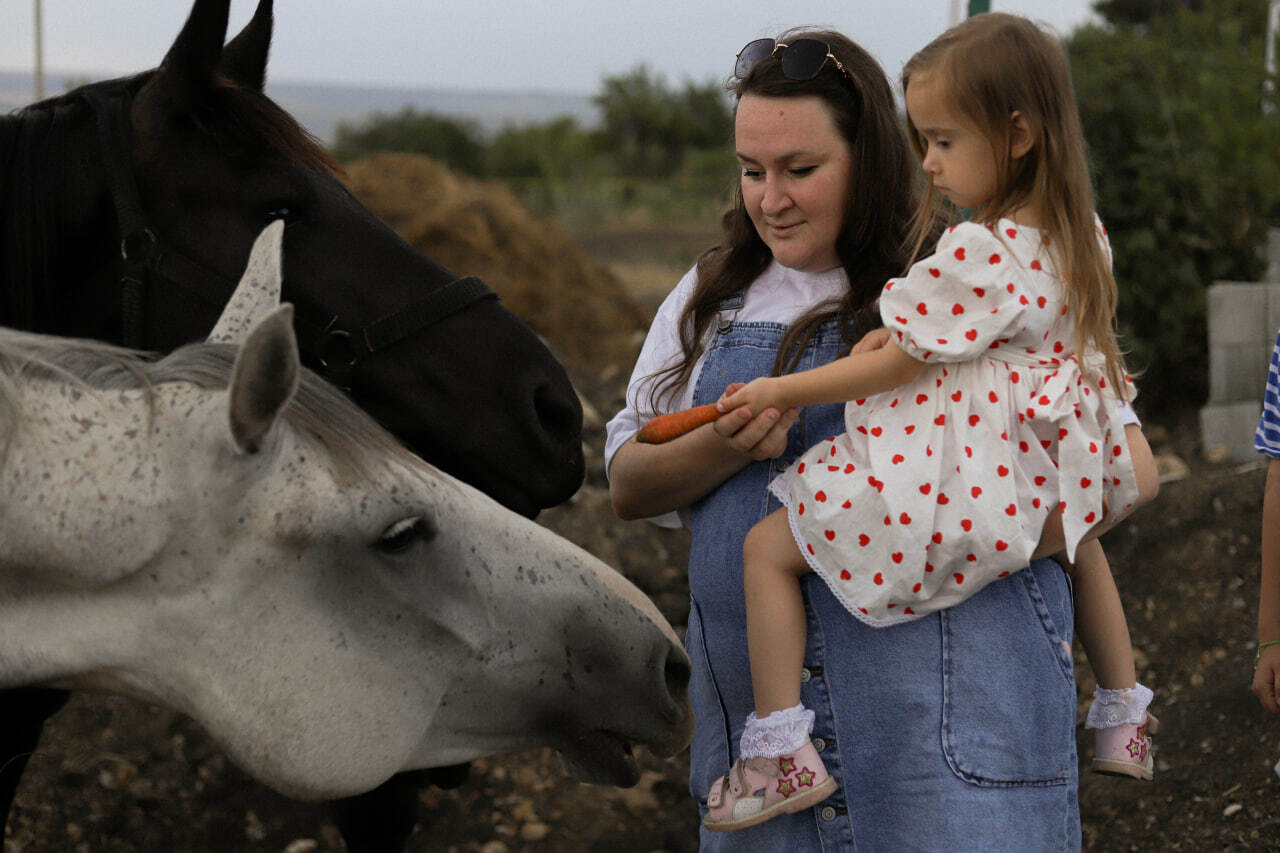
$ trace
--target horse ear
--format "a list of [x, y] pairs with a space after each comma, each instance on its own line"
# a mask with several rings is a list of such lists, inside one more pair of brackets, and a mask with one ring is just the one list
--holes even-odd
[[296, 391], [299, 383], [300, 361], [296, 339], [293, 329], [293, 308], [285, 303], [257, 323], [247, 336], [236, 358], [228, 391], [229, 411], [229, 424], [233, 441], [240, 452], [250, 454], [258, 452], [277, 419]]
[[189, 102], [212, 88], [222, 53], [228, 18], [230, 0], [196, 0], [186, 23], [162, 62], [155, 79], [157, 84], [163, 83], [166, 90], [174, 92]]
[[265, 84], [267, 62], [273, 26], [273, 0], [261, 0], [251, 20], [237, 36], [223, 48], [220, 68], [227, 77], [244, 87], [262, 91]]
[[235, 343], [243, 340], [253, 325], [280, 305], [282, 281], [282, 240], [284, 229], [284, 220], [276, 220], [266, 227], [256, 238], [244, 273], [207, 340], [211, 342]]

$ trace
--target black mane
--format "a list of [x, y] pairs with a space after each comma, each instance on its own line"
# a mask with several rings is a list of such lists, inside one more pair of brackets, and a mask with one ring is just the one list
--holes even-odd
[[263, 93], [239, 85], [225, 78], [220, 78], [218, 84], [203, 103], [194, 106], [193, 117], [201, 131], [211, 138], [222, 152], [232, 160], [248, 159], [254, 162], [267, 162], [283, 166], [300, 166], [319, 173], [340, 174], [342, 170], [338, 162], [309, 131], [304, 128], [289, 114]]
[[78, 169], [68, 169], [74, 140], [87, 133], [96, 133], [83, 94], [91, 91], [109, 98], [125, 97], [145, 83], [149, 73], [91, 84], [75, 91], [27, 105], [0, 119], [0, 325], [28, 328], [35, 326], [41, 313], [36, 290], [43, 284], [57, 280], [59, 255], [54, 246], [58, 230], [59, 197], [66, 185], [85, 181], [101, 168], [98, 162], [81, 162]]
[[[58, 280], [60, 252], [55, 245], [59, 195], [67, 182], [84, 181], [102, 169], [97, 118], [91, 105], [132, 99], [157, 72], [150, 72], [94, 83], [26, 106], [0, 119], [0, 325], [35, 329], [50, 307], [39, 305], [41, 284]], [[266, 95], [222, 77], [200, 102], [190, 105], [189, 120], [232, 162], [300, 167], [314, 172], [342, 175], [341, 166], [316, 138]], [[68, 162], [75, 162], [69, 145], [77, 139], [99, 152], [93, 162], [83, 162], [79, 170], [68, 170]]]
[[35, 282], [51, 280], [56, 263], [56, 253], [51, 250], [55, 230], [50, 209], [53, 200], [48, 183], [52, 171], [58, 162], [59, 128], [57, 101], [46, 101], [0, 119], [0, 324], [30, 326], [35, 316], [33, 293]]

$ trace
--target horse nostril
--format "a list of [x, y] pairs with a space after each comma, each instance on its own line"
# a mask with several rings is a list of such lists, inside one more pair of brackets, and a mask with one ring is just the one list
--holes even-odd
[[534, 392], [534, 411], [538, 423], [546, 434], [555, 437], [580, 434], [582, 426], [582, 407], [576, 393], [571, 390], [568, 394], [559, 393], [552, 387], [545, 383], [538, 386]]
[[683, 651], [673, 645], [668, 653], [664, 667], [664, 680], [668, 697], [674, 702], [677, 715], [672, 721], [679, 721], [683, 719], [684, 713], [683, 708], [688, 689], [691, 673], [691, 668], [688, 660]]

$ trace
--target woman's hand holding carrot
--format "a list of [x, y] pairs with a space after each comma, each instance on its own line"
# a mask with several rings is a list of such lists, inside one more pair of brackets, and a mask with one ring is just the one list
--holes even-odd
[[743, 383], [731, 383], [716, 403], [691, 408], [656, 417], [647, 422], [636, 436], [636, 442], [644, 444], [662, 444], [680, 437], [709, 423], [715, 423], [714, 431], [734, 452], [757, 461], [779, 457], [785, 450], [788, 431], [798, 417], [798, 410], [792, 407], [784, 410], [762, 404], [765, 397], [754, 390], [741, 399], [745, 401], [752, 400], [761, 408], [738, 403], [736, 395], [746, 387]]
[[[715, 431], [733, 451], [754, 461], [761, 461], [778, 458], [787, 448], [789, 430], [799, 417], [799, 410], [795, 408], [782, 409], [768, 408], [758, 411], [743, 406], [732, 407], [716, 422]], [[721, 399], [734, 394], [745, 387], [744, 383], [730, 383]]]

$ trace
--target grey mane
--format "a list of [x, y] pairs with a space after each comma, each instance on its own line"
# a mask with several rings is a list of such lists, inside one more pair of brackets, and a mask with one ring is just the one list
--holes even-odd
[[[88, 391], [151, 390], [166, 383], [186, 383], [210, 392], [227, 388], [238, 346], [224, 343], [193, 343], [157, 360], [154, 355], [96, 341], [62, 338], [0, 328], [0, 462], [21, 413], [21, 383], [32, 380], [71, 383]], [[337, 473], [370, 479], [386, 458], [408, 460], [413, 454], [332, 386], [304, 368], [299, 390], [284, 412], [284, 420], [300, 434], [326, 447]]]

